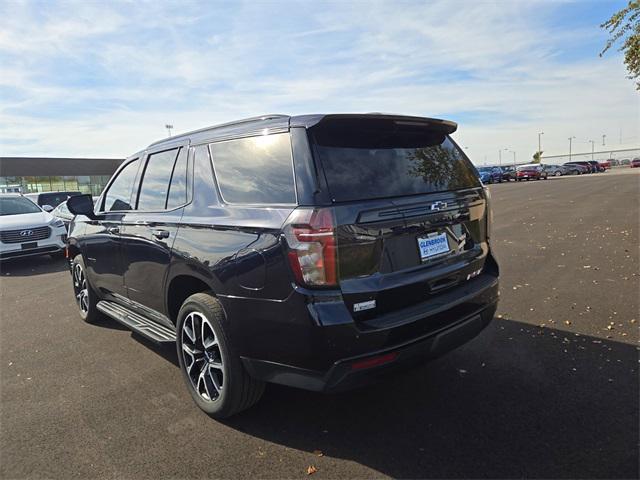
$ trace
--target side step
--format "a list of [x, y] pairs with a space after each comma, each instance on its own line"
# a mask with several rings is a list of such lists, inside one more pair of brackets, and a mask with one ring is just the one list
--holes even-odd
[[159, 343], [176, 342], [176, 333], [171, 329], [150, 320], [116, 303], [110, 301], [102, 300], [96, 304], [97, 309], [101, 312], [150, 340]]

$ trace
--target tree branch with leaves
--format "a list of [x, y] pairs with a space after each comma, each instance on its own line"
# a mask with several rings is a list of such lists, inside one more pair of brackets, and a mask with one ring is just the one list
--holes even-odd
[[[630, 0], [628, 6], [617, 12], [600, 27], [609, 31], [610, 37], [600, 55], [601, 58], [616, 43], [621, 40], [623, 45], [618, 49], [624, 53], [624, 62], [629, 73], [628, 79], [640, 79], [640, 0]], [[640, 80], [636, 80], [636, 88], [640, 91]]]

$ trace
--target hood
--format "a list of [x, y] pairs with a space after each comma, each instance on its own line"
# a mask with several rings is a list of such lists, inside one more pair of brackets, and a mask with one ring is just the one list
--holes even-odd
[[34, 213], [0, 216], [0, 230], [11, 230], [35, 227], [47, 225], [53, 220], [53, 216], [49, 213], [44, 211]]

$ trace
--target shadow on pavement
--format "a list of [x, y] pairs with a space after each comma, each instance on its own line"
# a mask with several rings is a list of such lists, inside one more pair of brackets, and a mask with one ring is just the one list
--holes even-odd
[[61, 272], [68, 269], [66, 260], [62, 255], [53, 257], [46, 255], [39, 255], [39, 256], [16, 258], [4, 260], [0, 263], [0, 276], [5, 276], [24, 277], [52, 273]]
[[324, 458], [318, 457], [318, 466], [334, 457], [354, 461], [396, 478], [528, 477], [565, 478], [638, 478], [638, 351], [632, 345], [551, 329], [542, 329], [518, 321], [496, 319], [479, 337], [469, 344], [430, 364], [396, 378], [355, 391], [334, 395], [317, 394], [273, 385], [268, 387], [261, 402], [246, 412], [225, 422], [228, 426], [267, 441], [304, 451], [322, 450]]

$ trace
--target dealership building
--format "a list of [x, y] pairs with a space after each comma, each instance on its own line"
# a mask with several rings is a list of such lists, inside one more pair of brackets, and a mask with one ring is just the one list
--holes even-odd
[[78, 191], [95, 195], [99, 194], [122, 161], [121, 159], [85, 158], [15, 157], [0, 157], [0, 192], [14, 192], [29, 193], [55, 191]]

